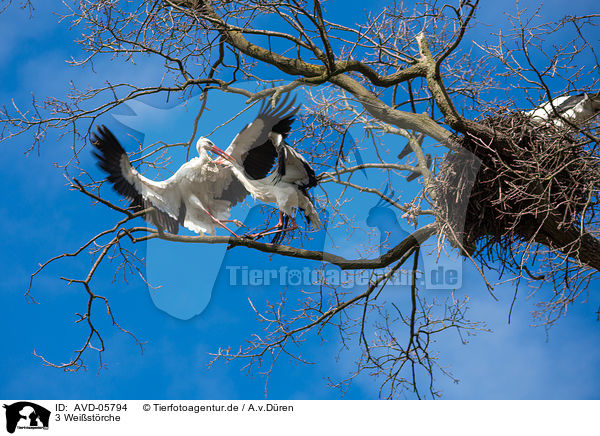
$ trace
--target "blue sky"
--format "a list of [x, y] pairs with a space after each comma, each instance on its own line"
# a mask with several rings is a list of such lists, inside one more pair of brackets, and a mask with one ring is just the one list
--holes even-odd
[[[72, 250], [117, 218], [116, 214], [67, 189], [61, 171], [52, 165], [70, 156], [68, 141], [50, 134], [39, 153], [23, 154], [29, 145], [23, 137], [1, 144], [4, 156], [0, 163], [4, 200], [0, 205], [0, 218], [6, 230], [3, 240], [1, 297], [3, 337], [1, 367], [0, 398], [129, 398], [243, 399], [264, 397], [264, 378], [257, 372], [247, 376], [240, 363], [217, 363], [208, 371], [209, 354], [222, 346], [238, 347], [258, 326], [247, 298], [259, 306], [278, 297], [283, 289], [272, 287], [229, 287], [227, 265], [264, 265], [265, 256], [255, 252], [202, 248], [201, 261], [219, 256], [223, 258], [216, 277], [215, 288], [184, 288], [171, 280], [182, 275], [149, 266], [157, 281], [165, 281], [175, 298], [160, 291], [149, 291], [141, 280], [113, 281], [114, 269], [109, 265], [100, 272], [94, 286], [110, 299], [121, 324], [146, 342], [143, 355], [132, 341], [106, 323], [102, 324], [107, 350], [103, 358], [108, 367], [98, 373], [95, 355], [87, 355], [89, 370], [71, 374], [45, 366], [31, 353], [35, 350], [55, 362], [65, 361], [80, 344], [86, 329], [72, 322], [87, 300], [81, 287], [67, 286], [58, 276], [81, 276], [90, 267], [86, 256], [53, 265], [35, 280], [33, 292], [40, 305], [28, 304], [23, 295], [36, 265], [66, 249]], [[463, 286], [457, 293], [471, 297], [470, 319], [485, 321], [493, 333], [479, 333], [463, 345], [454, 332], [441, 337], [437, 345], [441, 364], [451, 369], [459, 384], [439, 375], [437, 385], [446, 399], [600, 398], [599, 352], [600, 327], [596, 313], [600, 304], [597, 281], [590, 286], [588, 298], [572, 305], [567, 316], [548, 332], [530, 326], [536, 296], [526, 299], [527, 289], [520, 290], [510, 326], [506, 321], [514, 290], [506, 285], [495, 289], [500, 302], [492, 301], [475, 269], [465, 262], [462, 272]], [[4, 43], [0, 48], [0, 101], [7, 106], [12, 99], [25, 104], [33, 91], [40, 96], [62, 96], [72, 78], [80, 84], [100, 83], [105, 74], [124, 78], [134, 70], [115, 64], [97, 62], [94, 72], [74, 69], [64, 63], [74, 48], [72, 32], [40, 6], [30, 22], [23, 11], [12, 10], [0, 16]], [[333, 331], [325, 331], [325, 342], [309, 336], [302, 353], [315, 364], [304, 365], [285, 359], [278, 362], [268, 385], [268, 397], [280, 399], [340, 399], [340, 392], [327, 387], [327, 377], [344, 378], [353, 368], [354, 352], [338, 354], [339, 342]], [[157, 244], [146, 247], [149, 262], [178, 258], [193, 259], [180, 267], [194, 279], [196, 246], [163, 247]], [[137, 126], [148, 137], [166, 132], [141, 119], [118, 120], [111, 116], [104, 121], [123, 135]], [[358, 378], [343, 398], [377, 398], [377, 383], [367, 376]], [[504, 22], [498, 7], [482, 6], [478, 19], [490, 25], [480, 32], [493, 32]], [[364, 8], [361, 4], [344, 2], [344, 9], [331, 5], [330, 13], [343, 22]], [[135, 69], [136, 77], [159, 78], [160, 71], [150, 60]], [[564, 4], [556, 1], [544, 4], [548, 20], [564, 14]], [[268, 261], [271, 268], [301, 268], [306, 264], [274, 258]], [[583, 13], [592, 8], [591, 2], [571, 2], [571, 13]], [[95, 164], [88, 152], [82, 155], [82, 167], [93, 169]], [[257, 209], [246, 208], [247, 222], [260, 219]], [[367, 210], [376, 202], [371, 198], [361, 198], [358, 207]], [[316, 248], [323, 243], [323, 233], [310, 242]], [[296, 289], [286, 289], [290, 301], [297, 297]], [[157, 105], [162, 109], [177, 113], [172, 105]], [[444, 297], [446, 291], [430, 291], [432, 296]], [[506, 9], [514, 10], [513, 2], [506, 2]], [[132, 115], [124, 108], [119, 115]], [[397, 299], [406, 296], [400, 288]], [[206, 125], [217, 123], [209, 118]]]

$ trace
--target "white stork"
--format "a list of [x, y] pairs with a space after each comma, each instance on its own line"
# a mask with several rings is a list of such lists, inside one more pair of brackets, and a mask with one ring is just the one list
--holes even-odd
[[[284, 232], [297, 228], [294, 217], [296, 209], [301, 209], [307, 222], [317, 228], [321, 228], [322, 224], [307, 190], [317, 185], [317, 179], [314, 171], [304, 157], [285, 142], [295, 115], [299, 108], [293, 109], [295, 98], [286, 106], [289, 94], [273, 109], [268, 104], [268, 99], [264, 100], [255, 120], [246, 126], [239, 132], [225, 151], [224, 158], [228, 160], [234, 173], [247, 190], [255, 199], [267, 203], [275, 203], [280, 211], [279, 221], [276, 225], [250, 237], [258, 237], [273, 233], [277, 233], [272, 242], [277, 243]], [[285, 227], [291, 219], [291, 226]]]
[[223, 227], [236, 236], [223, 222], [233, 222], [228, 220], [231, 207], [244, 199], [248, 193], [244, 187], [233, 175], [231, 168], [225, 165], [218, 165], [208, 154], [209, 150], [223, 156], [223, 151], [214, 146], [212, 142], [203, 138], [199, 139], [196, 146], [199, 156], [185, 163], [168, 179], [161, 181], [153, 181], [139, 174], [131, 165], [124, 149], [109, 129], [100, 125], [92, 138], [92, 143], [98, 151], [93, 153], [98, 159], [100, 168], [108, 174], [108, 180], [113, 186], [116, 192], [130, 199], [134, 211], [140, 211], [152, 206], [156, 209], [146, 215], [144, 219], [157, 226], [158, 230], [177, 234], [180, 224], [197, 233], [215, 234], [215, 225]]
[[575, 95], [565, 95], [554, 98], [551, 102], [546, 102], [530, 111], [526, 112], [526, 115], [530, 116], [532, 120], [538, 124], [552, 124], [558, 127], [564, 127], [565, 123], [564, 120], [576, 124], [590, 120], [600, 112], [600, 92], [592, 94], [582, 93]]

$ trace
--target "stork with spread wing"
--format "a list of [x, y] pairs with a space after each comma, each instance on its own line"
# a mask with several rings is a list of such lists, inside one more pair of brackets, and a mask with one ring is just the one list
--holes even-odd
[[[211, 151], [225, 158], [225, 154], [210, 141], [204, 138], [199, 139], [197, 143], [198, 156], [185, 163], [168, 179], [161, 181], [153, 181], [140, 174], [132, 166], [124, 149], [109, 129], [101, 125], [92, 138], [92, 143], [97, 150], [94, 154], [98, 160], [100, 168], [107, 173], [108, 179], [116, 192], [131, 200], [131, 206], [134, 213], [151, 207], [155, 208], [145, 215], [145, 219], [156, 226], [161, 231], [178, 234], [179, 224], [197, 233], [216, 234], [216, 226], [222, 227], [237, 237], [224, 223], [229, 222], [230, 209], [249, 194], [228, 165], [219, 164], [207, 154]], [[242, 224], [234, 220], [237, 225]]]
[[268, 104], [268, 99], [264, 100], [255, 120], [242, 129], [233, 140], [223, 155], [230, 164], [233, 172], [246, 189], [255, 199], [267, 203], [275, 203], [280, 211], [279, 221], [277, 225], [251, 236], [259, 237], [274, 233], [273, 243], [279, 242], [285, 232], [297, 228], [294, 216], [297, 209], [303, 212], [307, 222], [317, 228], [321, 228], [322, 224], [308, 190], [318, 184], [314, 171], [304, 157], [285, 142], [299, 107], [294, 109], [295, 98], [288, 103], [289, 94], [280, 103], [273, 107]]

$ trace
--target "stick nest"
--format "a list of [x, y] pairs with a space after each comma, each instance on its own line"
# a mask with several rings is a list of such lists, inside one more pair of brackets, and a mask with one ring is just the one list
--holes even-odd
[[438, 218], [449, 241], [460, 241], [459, 249], [472, 255], [475, 251], [475, 246], [483, 241], [477, 254], [485, 253], [487, 259], [506, 260], [515, 242], [544, 241], [542, 225], [549, 212], [560, 217], [561, 226], [579, 226], [592, 219], [590, 205], [599, 185], [598, 161], [589, 150], [590, 141], [583, 135], [575, 133], [573, 128], [558, 128], [553, 125], [542, 126], [532, 123], [529, 117], [519, 113], [513, 113], [503, 116], [490, 116], [479, 122], [490, 128], [496, 136], [484, 139], [469, 133], [457, 135], [455, 139], [462, 147], [464, 151], [448, 153], [440, 169], [438, 189]]

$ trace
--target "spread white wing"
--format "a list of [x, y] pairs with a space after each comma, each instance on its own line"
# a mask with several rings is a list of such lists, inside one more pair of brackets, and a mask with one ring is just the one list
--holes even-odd
[[109, 129], [101, 125], [91, 139], [97, 150], [95, 154], [100, 166], [108, 175], [107, 179], [113, 186], [116, 192], [131, 200], [131, 206], [134, 212], [153, 206], [156, 210], [144, 216], [146, 220], [171, 233], [176, 234], [180, 224], [196, 232], [214, 232], [214, 222], [207, 211], [219, 220], [228, 218], [231, 207], [245, 198], [247, 192], [239, 181], [233, 175], [229, 167], [218, 165], [205, 154], [186, 162], [168, 179], [161, 181], [153, 181], [138, 173], [132, 166], [124, 149]]

